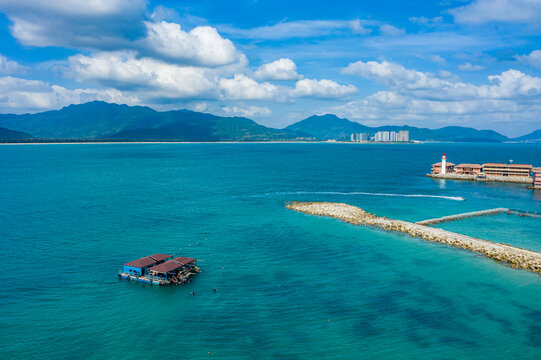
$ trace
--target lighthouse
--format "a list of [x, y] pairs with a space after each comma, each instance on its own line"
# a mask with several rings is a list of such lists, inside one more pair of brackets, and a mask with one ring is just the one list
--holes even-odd
[[442, 156], [441, 163], [441, 174], [445, 174], [446, 172], [446, 157], [445, 152]]

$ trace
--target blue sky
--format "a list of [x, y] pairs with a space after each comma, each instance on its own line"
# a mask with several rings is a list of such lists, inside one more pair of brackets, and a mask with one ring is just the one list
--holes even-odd
[[149, 106], [158, 110], [185, 108], [230, 116], [246, 116], [268, 126], [282, 127], [314, 114], [332, 113], [368, 125], [405, 124], [434, 128], [450, 125], [470, 126], [481, 129], [493, 129], [510, 136], [518, 136], [541, 127], [541, 0], [405, 1], [382, 0], [375, 2], [268, 0], [234, 1], [59, 0], [53, 1], [18, 0], [0, 0], [0, 113], [38, 112], [93, 100]]

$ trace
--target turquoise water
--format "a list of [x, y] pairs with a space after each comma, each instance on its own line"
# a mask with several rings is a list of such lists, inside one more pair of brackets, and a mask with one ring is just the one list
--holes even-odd
[[[504, 144], [434, 144], [412, 145], [303, 144], [77, 144], [0, 146], [0, 235], [3, 260], [0, 325], [3, 330], [0, 339], [3, 358], [166, 359], [414, 359], [538, 359], [541, 355], [541, 276], [510, 268], [469, 252], [404, 236], [285, 210], [283, 202], [293, 200], [342, 201], [381, 215], [413, 221], [500, 206], [541, 212], [541, 195], [519, 185], [437, 181], [423, 176], [444, 151], [452, 162], [508, 161], [540, 164], [541, 146]], [[123, 263], [159, 251], [199, 258], [203, 272], [185, 287], [158, 287], [118, 280], [116, 274]], [[541, 225], [516, 217], [496, 216], [443, 224], [471, 234], [541, 250]], [[398, 194], [422, 196], [388, 196]]]

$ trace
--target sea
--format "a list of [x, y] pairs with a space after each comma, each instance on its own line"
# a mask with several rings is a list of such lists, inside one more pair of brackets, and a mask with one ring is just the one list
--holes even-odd
[[[514, 162], [541, 165], [541, 144], [424, 143], [420, 144], [270, 143], [150, 144], [52, 144], [0, 146], [0, 246], [2, 270], [0, 274], [0, 350], [3, 359], [427, 359], [541, 359], [541, 275], [515, 269], [469, 251], [377, 229], [351, 225], [338, 220], [294, 212], [284, 207], [287, 201], [318, 201], [345, 202], [384, 217], [413, 221], [478, 210], [502, 207], [541, 212], [541, 193], [516, 184], [437, 180], [424, 176], [444, 152], [452, 163]], [[541, 251], [541, 219], [502, 214], [438, 224], [442, 228], [486, 239]], [[118, 279], [123, 263], [158, 252], [196, 258], [202, 271], [186, 286], [154, 286]]]

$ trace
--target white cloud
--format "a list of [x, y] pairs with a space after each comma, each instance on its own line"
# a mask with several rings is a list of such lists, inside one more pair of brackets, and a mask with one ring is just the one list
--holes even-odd
[[518, 56], [515, 57], [518, 61], [526, 63], [539, 69], [541, 69], [541, 50], [535, 50], [530, 53], [531, 54]]
[[278, 87], [268, 82], [260, 83], [242, 74], [235, 74], [233, 78], [224, 78], [219, 80], [219, 87], [224, 93], [225, 98], [239, 100], [252, 100], [271, 99], [278, 96]]
[[144, 28], [142, 22], [145, 16], [146, 6], [146, 0], [67, 0], [45, 1], [23, 0], [0, 0], [0, 11], [5, 12], [12, 23], [11, 30], [14, 37], [23, 44], [41, 47], [54, 46], [107, 48], [116, 47], [125, 43], [129, 40], [142, 35]]
[[208, 110], [208, 104], [205, 102], [200, 102], [195, 104], [190, 108], [194, 111], [199, 112], [204, 112]]
[[436, 63], [443, 64], [447, 62], [446, 59], [439, 55], [435, 54], [431, 54], [429, 55], [418, 55], [419, 58], [427, 59], [428, 60]]
[[18, 113], [33, 112], [53, 109], [58, 108], [72, 104], [77, 104], [95, 100], [129, 104], [136, 104], [139, 100], [135, 97], [126, 97], [120, 91], [113, 89], [98, 90], [96, 89], [76, 89], [72, 90], [56, 85], [51, 85], [43, 81], [22, 79], [9, 76], [0, 77], [0, 92], [3, 96], [0, 102], [0, 112], [9, 112]]
[[158, 23], [145, 22], [147, 29], [147, 35], [144, 41], [145, 44], [153, 53], [166, 58], [170, 60], [212, 67], [227, 65], [238, 61], [243, 55], [238, 53], [234, 45], [231, 41], [220, 36], [215, 28], [208, 26], [198, 26], [188, 32], [182, 30], [179, 24], [162, 21]]
[[516, 70], [511, 69], [500, 74], [489, 76], [488, 79], [491, 84], [478, 86], [468, 83], [457, 81], [447, 76], [444, 80], [433, 74], [405, 68], [401, 65], [385, 61], [379, 62], [371, 61], [365, 62], [359, 61], [349, 64], [346, 68], [342, 69], [342, 73], [373, 79], [388, 86], [397, 92], [420, 98], [444, 100], [449, 101], [475, 98], [486, 99], [500, 99], [537, 96], [541, 93], [541, 78], [533, 77]]
[[441, 86], [441, 80], [435, 78], [430, 74], [404, 68], [404, 67], [398, 64], [385, 61], [380, 62], [372, 61], [363, 62], [362, 60], [354, 63], [350, 63], [347, 67], [342, 69], [343, 74], [355, 75], [370, 79], [374, 79], [384, 83], [389, 86], [403, 86], [412, 89], [432, 88]]
[[541, 12], [541, 0], [475, 0], [467, 5], [450, 10], [449, 12], [454, 16], [455, 22], [460, 23], [477, 25], [492, 22], [517, 23], [533, 23], [538, 24], [541, 19], [539, 15]]
[[265, 80], [294, 80], [300, 77], [297, 72], [297, 66], [291, 59], [287, 58], [281, 58], [281, 59], [262, 65], [255, 71], [254, 76], [257, 78]]
[[233, 106], [228, 106], [221, 108], [224, 112], [230, 115], [236, 115], [244, 117], [266, 117], [271, 115], [271, 111], [268, 107], [249, 106], [245, 107]]
[[8, 59], [4, 56], [0, 54], [0, 74], [10, 74], [26, 72], [28, 68]]
[[366, 27], [362, 24], [360, 19], [357, 19], [349, 22], [349, 26], [353, 33], [357, 34], [366, 35], [372, 32], [372, 29]]
[[340, 98], [354, 94], [358, 92], [358, 89], [352, 85], [341, 85], [331, 80], [324, 79], [320, 80], [312, 79], [304, 79], [297, 81], [294, 89], [290, 91], [290, 95], [294, 97], [304, 97], [327, 98]]
[[175, 98], [217, 97], [215, 82], [210, 71], [200, 67], [174, 65], [150, 58], [136, 58], [134, 52], [127, 52], [103, 52], [92, 56], [76, 55], [68, 58], [69, 66], [68, 73], [78, 81], [83, 82], [89, 81], [107, 86], [112, 86], [126, 91], [139, 92], [150, 97]]
[[454, 74], [433, 74], [405, 68], [401, 65], [385, 61], [379, 62], [370, 61], [366, 62], [359, 61], [351, 64], [342, 70], [343, 73], [355, 75], [375, 80], [387, 86], [388, 90], [380, 91], [367, 97], [327, 109], [340, 115], [374, 125], [382, 123], [401, 124], [406, 123], [419, 126], [427, 126], [462, 125], [486, 128], [485, 124], [490, 123], [492, 127], [514, 128], [512, 124], [519, 122], [525, 127], [531, 128], [538, 120], [538, 114], [541, 109], [541, 78], [528, 75], [512, 68], [497, 75], [488, 76], [486, 84], [476, 85], [460, 81]]
[[344, 20], [302, 20], [298, 21], [282, 22], [272, 25], [246, 29], [241, 29], [223, 25], [217, 27], [223, 32], [231, 36], [238, 38], [258, 39], [267, 40], [274, 40], [294, 38], [307, 38], [324, 36], [335, 33], [342, 33], [346, 32], [363, 35], [371, 32], [370, 26], [377, 26], [381, 24], [379, 21], [357, 19], [352, 21]]
[[467, 62], [458, 66], [459, 70], [466, 71], [480, 71], [484, 69], [484, 67], [479, 65], [472, 65], [471, 63]]
[[397, 36], [405, 34], [405, 30], [396, 27], [388, 24], [384, 24], [379, 27], [380, 32], [385, 35], [393, 36]]
[[425, 17], [421, 16], [423, 17], [409, 17], [409, 21], [415, 23], [427, 26], [430, 26], [437, 25], [443, 22], [443, 17], [441, 16], [430, 18]]

